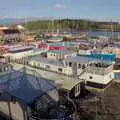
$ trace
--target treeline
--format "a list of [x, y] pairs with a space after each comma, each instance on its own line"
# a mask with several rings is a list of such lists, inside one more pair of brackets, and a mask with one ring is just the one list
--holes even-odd
[[31, 30], [35, 30], [48, 31], [54, 30], [54, 31], [58, 29], [62, 31], [63, 30], [79, 30], [77, 31], [82, 30], [98, 30], [113, 31], [120, 31], [120, 24], [117, 22], [101, 22], [88, 20], [84, 20], [68, 19], [64, 19], [60, 20], [43, 20], [35, 21], [24, 23], [24, 25], [27, 29]]

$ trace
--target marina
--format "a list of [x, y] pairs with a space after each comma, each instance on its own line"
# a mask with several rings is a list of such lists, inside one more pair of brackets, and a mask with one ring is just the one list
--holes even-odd
[[[35, 37], [35, 33], [28, 31], [26, 32], [24, 28], [19, 27], [17, 35], [22, 38], [20, 42], [15, 36], [14, 30], [9, 28], [0, 28], [3, 29], [7, 29], [8, 32], [0, 35], [5, 39], [2, 40], [6, 41], [0, 48], [1, 50], [0, 55], [1, 57], [0, 66], [0, 112], [2, 112], [9, 118], [15, 120], [28, 120], [26, 119], [35, 120], [41, 119], [50, 120], [79, 120], [83, 114], [80, 112], [79, 118], [78, 116], [79, 110], [78, 105], [80, 105], [82, 101], [86, 101], [86, 103], [99, 101], [99, 103], [101, 99], [101, 94], [105, 91], [111, 88], [114, 82], [118, 85], [120, 79], [119, 70], [119, 42], [111, 42], [111, 36], [98, 36], [95, 38], [89, 38], [86, 33], [80, 32], [70, 32], [69, 37], [67, 32], [63, 34], [63, 33], [59, 31], [59, 34], [55, 32], [42, 33], [42, 35]], [[9, 36], [14, 36], [8, 40], [4, 35]], [[83, 106], [79, 106], [82, 111]], [[88, 96], [85, 100], [84, 98]], [[9, 41], [9, 43], [5, 43]], [[84, 102], [81, 104], [85, 104]]]
[[120, 0], [10, 0], [1, 0], [0, 3], [0, 120], [120, 120], [120, 20], [119, 16], [120, 6]]

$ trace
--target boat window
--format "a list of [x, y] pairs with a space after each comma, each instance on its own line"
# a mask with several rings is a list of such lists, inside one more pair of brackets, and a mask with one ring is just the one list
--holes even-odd
[[78, 68], [81, 68], [81, 64], [78, 64]]
[[46, 68], [50, 68], [50, 66], [48, 65], [46, 65]]
[[89, 79], [92, 79], [94, 77], [90, 76]]
[[70, 61], [69, 63], [69, 67], [72, 67], [72, 63]]
[[58, 68], [58, 72], [62, 72], [62, 68]]
[[84, 66], [83, 64], [82, 69], [85, 69], [85, 65]]

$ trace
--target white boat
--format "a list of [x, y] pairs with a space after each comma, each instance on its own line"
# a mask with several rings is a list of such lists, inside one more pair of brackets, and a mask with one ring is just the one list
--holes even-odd
[[69, 75], [67, 76], [79, 77], [77, 78], [85, 80], [86, 86], [91, 86], [89, 87], [104, 89], [114, 78], [113, 67], [113, 63], [105, 62], [98, 60], [90, 58], [75, 56], [71, 57], [69, 57], [63, 60], [56, 60], [45, 58], [44, 59], [40, 57], [35, 58], [31, 59], [31, 61], [29, 63], [31, 66], [44, 69], [48, 71], [56, 72], [60, 74]]
[[55, 42], [59, 42], [63, 41], [63, 36], [55, 36], [53, 37], [52, 37], [48, 39], [47, 40], [48, 43]]

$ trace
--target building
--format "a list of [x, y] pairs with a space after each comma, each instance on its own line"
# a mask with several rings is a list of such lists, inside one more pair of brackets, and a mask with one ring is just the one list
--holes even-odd
[[[32, 60], [29, 61], [29, 65], [39, 68], [44, 69], [46, 70], [55, 72], [70, 76], [73, 76], [75, 71], [78, 73], [74, 74], [79, 76], [85, 67], [86, 66], [89, 64], [95, 62], [93, 61], [97, 61], [97, 60], [90, 58], [77, 56], [67, 57], [67, 58], [62, 60], [58, 60], [52, 59], [44, 58], [41, 56], [36, 56], [30, 59]], [[75, 67], [77, 68], [74, 68]]]
[[77, 52], [73, 51], [63, 50], [62, 51], [58, 50], [51, 50], [47, 52], [47, 58], [50, 59], [57, 60], [61, 60], [72, 57], [77, 55]]
[[7, 29], [2, 28], [4, 29], [0, 29], [0, 39], [2, 43], [9, 43], [20, 42], [21, 40], [20, 31], [17, 29], [5, 28]]
[[77, 52], [73, 50], [68, 50], [68, 48], [72, 46], [69, 45], [74, 45], [66, 42], [60, 42], [58, 43], [49, 43], [48, 46], [47, 58], [49, 59], [58, 60], [63, 60], [70, 57], [78, 55], [77, 54]]
[[80, 56], [77, 56], [73, 57], [65, 59], [65, 62], [66, 66], [69, 70], [70, 73], [70, 69], [72, 71], [72, 75], [76, 77], [77, 77], [81, 76], [84, 72], [86, 67], [90, 64], [96, 62], [96, 60], [91, 58], [84, 57]]
[[22, 35], [22, 41], [26, 43], [26, 44], [30, 44], [28, 43], [35, 41], [35, 32], [27, 31], [25, 31]]
[[57, 93], [56, 85], [47, 79], [40, 77], [40, 74], [32, 70], [28, 69], [24, 67], [18, 71], [13, 71], [5, 75], [1, 75], [0, 78], [0, 112], [12, 119], [17, 120], [36, 120], [40, 119], [51, 120], [55, 119], [57, 120], [61, 119], [70, 120], [75, 120], [74, 117], [75, 109], [73, 103], [69, 101], [66, 97], [63, 98], [59, 96], [58, 91]]
[[[40, 57], [42, 56], [37, 56], [33, 58], [29, 61], [29, 64], [30, 66], [42, 69], [49, 71], [56, 72], [60, 74], [61, 74], [74, 77], [75, 78], [79, 78], [81, 82], [81, 80], [86, 81], [86, 83], [91, 83], [87, 85], [90, 85], [92, 87], [105, 88], [114, 78], [113, 69], [113, 65], [114, 63], [110, 61], [106, 61], [98, 59], [91, 58], [87, 57], [75, 56], [69, 57], [65, 59], [61, 60], [56, 60]], [[64, 82], [63, 83], [64, 85]]]
[[29, 57], [27, 56], [33, 55], [33, 47], [29, 46], [18, 46], [20, 47], [15, 47], [9, 48], [7, 53], [4, 54], [4, 57], [11, 59], [9, 60], [21, 59], [25, 57]]
[[120, 46], [108, 46], [110, 47], [105, 47], [102, 51], [102, 53], [111, 53], [116, 55], [116, 58], [120, 58]]

